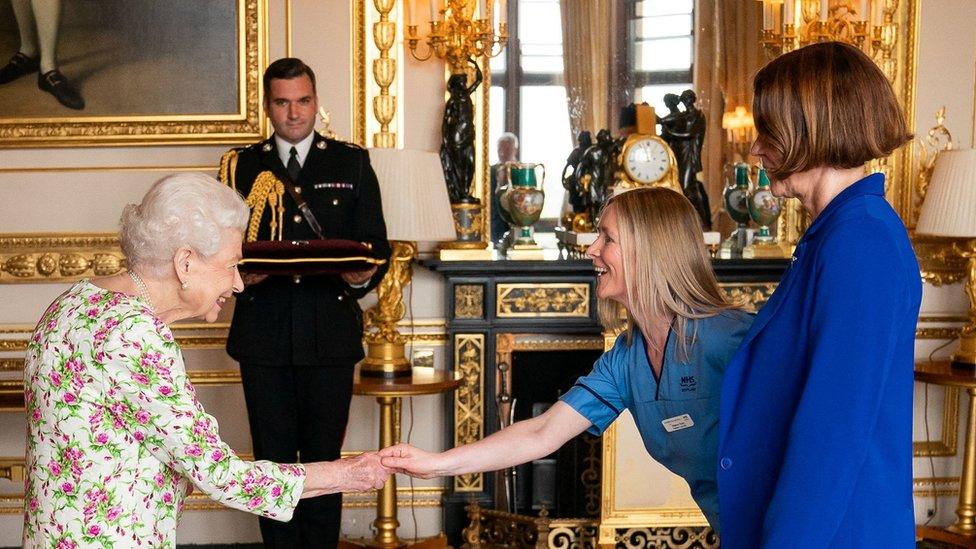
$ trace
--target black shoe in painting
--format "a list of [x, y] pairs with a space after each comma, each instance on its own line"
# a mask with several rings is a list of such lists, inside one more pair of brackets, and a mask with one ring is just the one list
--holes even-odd
[[0, 68], [0, 84], [4, 84], [36, 71], [40, 68], [38, 59], [29, 57], [18, 51], [3, 68]]
[[63, 106], [73, 109], [79, 110], [84, 108], [85, 104], [84, 100], [76, 89], [70, 84], [65, 76], [59, 70], [55, 69], [37, 77], [39, 89], [51, 93]]

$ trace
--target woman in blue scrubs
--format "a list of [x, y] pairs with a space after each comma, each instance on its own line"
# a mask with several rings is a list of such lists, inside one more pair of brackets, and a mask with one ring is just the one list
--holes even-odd
[[758, 136], [751, 152], [766, 166], [774, 195], [798, 198], [812, 218], [777, 289], [760, 312], [728, 368], [722, 389], [718, 474], [723, 548], [915, 548], [912, 485], [912, 436], [914, 336], [921, 296], [920, 271], [904, 225], [885, 199], [884, 174], [864, 175], [867, 161], [886, 156], [909, 140], [904, 118], [888, 80], [871, 59], [852, 45], [820, 42], [781, 56], [759, 71], [754, 82], [754, 116]]
[[642, 188], [619, 194], [609, 201], [601, 215], [598, 240], [587, 250], [597, 272], [597, 297], [623, 305], [628, 314], [630, 328], [618, 338], [613, 348], [599, 359], [590, 374], [582, 378], [543, 415], [516, 423], [480, 441], [435, 455], [402, 443], [380, 451], [384, 465], [423, 478], [497, 470], [544, 457], [586, 429], [599, 436], [625, 408], [631, 411], [649, 455], [688, 481], [692, 495], [713, 527], [719, 529], [716, 478], [719, 397], [724, 368], [750, 325], [752, 317], [727, 302], [720, 291], [703, 243], [701, 225], [693, 205], [682, 195], [666, 188]]

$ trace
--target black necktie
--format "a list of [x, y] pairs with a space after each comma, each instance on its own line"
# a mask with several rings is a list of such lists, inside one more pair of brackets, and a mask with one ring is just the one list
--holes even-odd
[[297, 157], [297, 151], [295, 147], [291, 147], [290, 152], [290, 156], [286, 168], [289, 175], [293, 182], [297, 182], [298, 177], [301, 167]]

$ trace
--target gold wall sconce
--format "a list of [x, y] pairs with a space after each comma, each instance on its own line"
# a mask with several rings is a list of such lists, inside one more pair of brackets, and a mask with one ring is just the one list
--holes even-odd
[[755, 139], [755, 125], [752, 113], [747, 107], [739, 105], [735, 107], [733, 111], [724, 113], [722, 119], [722, 128], [726, 130], [727, 141], [733, 152], [738, 157], [734, 160], [741, 161], [745, 161], [752, 143]]
[[[498, 0], [498, 23], [495, 27], [495, 14], [496, 0], [445, 0], [430, 0], [430, 32], [424, 37], [418, 36], [417, 7], [421, 0], [405, 0], [407, 16], [407, 43], [412, 56], [417, 60], [424, 61], [434, 56], [447, 61], [452, 74], [462, 74], [466, 72], [469, 58], [493, 57], [502, 52], [508, 39], [507, 20], [507, 0]], [[427, 54], [418, 54], [418, 47], [422, 39], [427, 46]]]
[[771, 58], [815, 42], [838, 41], [852, 44], [871, 55], [888, 76], [893, 80], [895, 61], [893, 55], [898, 26], [895, 20], [899, 0], [761, 0], [763, 4], [763, 25], [760, 38], [765, 51]]

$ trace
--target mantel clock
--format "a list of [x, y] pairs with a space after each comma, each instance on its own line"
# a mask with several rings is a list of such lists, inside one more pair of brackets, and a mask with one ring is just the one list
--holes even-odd
[[630, 188], [644, 186], [658, 186], [669, 187], [680, 192], [677, 175], [677, 162], [674, 154], [666, 142], [657, 135], [654, 108], [646, 104], [636, 105], [636, 131], [626, 136], [620, 150], [617, 160], [618, 169], [615, 174], [616, 186], [623, 188]]

